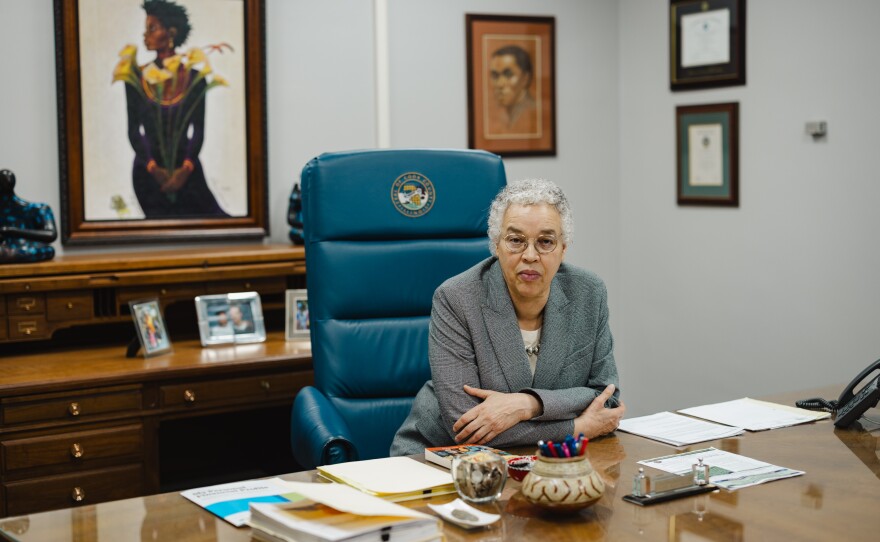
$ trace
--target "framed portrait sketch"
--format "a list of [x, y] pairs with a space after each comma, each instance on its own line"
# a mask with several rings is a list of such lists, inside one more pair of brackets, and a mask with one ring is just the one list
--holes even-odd
[[[172, 348], [159, 305], [158, 299], [150, 299], [148, 300], [133, 301], [129, 304], [135, 327], [137, 336], [143, 352], [144, 357], [170, 352]], [[132, 355], [136, 354], [132, 350]]]
[[268, 233], [265, 87], [264, 0], [54, 0], [61, 184], [62, 243], [74, 245], [142, 241], [170, 241], [212, 238], [260, 238]]
[[469, 148], [486, 150], [504, 156], [556, 155], [555, 52], [555, 18], [466, 14], [467, 75]]
[[739, 207], [738, 156], [738, 102], [690, 106], [680, 106], [676, 108], [677, 174], [677, 201], [679, 205], [709, 205]]
[[262, 342], [266, 340], [266, 332], [264, 323], [260, 298], [258, 292], [239, 292], [225, 294], [198, 296], [195, 299], [196, 310], [199, 322], [200, 339], [203, 346], [234, 343], [251, 343]]
[[741, 85], [746, 84], [746, 0], [670, 0], [670, 87], [672, 91]]
[[286, 331], [286, 340], [309, 339], [310, 335], [309, 309], [307, 291], [306, 289], [286, 290], [286, 323], [285, 327]]

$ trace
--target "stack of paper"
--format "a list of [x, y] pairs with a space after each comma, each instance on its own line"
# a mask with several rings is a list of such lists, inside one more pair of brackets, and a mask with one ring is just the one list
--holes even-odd
[[696, 450], [674, 455], [665, 456], [637, 462], [643, 465], [679, 475], [691, 475], [693, 465], [702, 459], [704, 464], [710, 467], [710, 483], [730, 491], [759, 484], [804, 474], [804, 471], [798, 471], [774, 465], [732, 453], [710, 447], [705, 449]]
[[442, 540], [442, 532], [439, 520], [432, 516], [365, 494], [345, 485], [335, 484], [286, 482], [290, 491], [302, 496], [302, 500], [282, 504], [256, 503], [251, 504], [251, 518], [249, 523], [253, 530], [253, 537], [258, 540], [307, 542], [342, 541], [351, 542], [389, 540], [404, 542]]
[[831, 416], [826, 412], [818, 412], [747, 398], [685, 409], [678, 411], [684, 414], [732, 426], [741, 427], [750, 431], [757, 431], [784, 427], [816, 421]]
[[683, 446], [695, 443], [720, 439], [742, 434], [744, 430], [739, 427], [732, 427], [720, 425], [668, 412], [663, 412], [636, 418], [625, 419], [620, 422], [619, 429], [634, 434], [676, 446]]
[[389, 457], [377, 459], [320, 466], [317, 469], [319, 474], [329, 480], [349, 485], [365, 493], [381, 497], [391, 501], [400, 501], [419, 498], [429, 495], [438, 495], [454, 493], [455, 489], [451, 474], [407, 457]]

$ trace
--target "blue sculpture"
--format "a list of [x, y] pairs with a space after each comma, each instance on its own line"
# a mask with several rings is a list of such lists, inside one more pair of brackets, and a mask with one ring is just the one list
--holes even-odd
[[303, 228], [302, 203], [302, 196], [299, 184], [295, 183], [289, 199], [289, 204], [287, 221], [291, 228], [289, 233], [289, 237], [292, 243], [299, 246], [304, 245]]
[[17, 197], [14, 192], [16, 178], [11, 170], [0, 170], [0, 264], [5, 263], [36, 262], [53, 259], [55, 252], [50, 244], [58, 238], [53, 212], [47, 204], [30, 203]]

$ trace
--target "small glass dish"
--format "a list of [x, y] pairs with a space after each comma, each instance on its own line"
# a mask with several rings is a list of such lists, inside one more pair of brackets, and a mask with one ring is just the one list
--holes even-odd
[[508, 460], [508, 477], [521, 483], [525, 477], [531, 470], [533, 465], [537, 459], [537, 456], [534, 455], [530, 456], [525, 456], [515, 457]]
[[460, 497], [467, 502], [476, 503], [485, 503], [494, 501], [500, 496], [507, 478], [507, 463], [503, 458], [491, 452], [483, 451], [463, 456], [457, 456], [453, 458], [451, 471], [455, 487]]

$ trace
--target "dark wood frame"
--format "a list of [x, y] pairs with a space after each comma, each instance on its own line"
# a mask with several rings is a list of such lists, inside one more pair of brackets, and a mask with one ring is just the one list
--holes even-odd
[[[670, 46], [670, 89], [675, 91], [741, 85], [746, 85], [746, 0], [670, 0], [669, 16]], [[729, 33], [730, 61], [726, 63], [685, 68], [681, 66], [681, 55], [680, 24], [682, 16], [700, 12], [726, 8], [731, 11]]]
[[[556, 156], [556, 77], [555, 54], [555, 17], [535, 17], [483, 14], [466, 14], [467, 95], [468, 99], [468, 147], [474, 149], [483, 149], [506, 157], [517, 156]], [[542, 64], [548, 68], [549, 73], [534, 84], [540, 88], [541, 100], [539, 112], [541, 123], [549, 124], [545, 131], [542, 126], [541, 137], [506, 138], [502, 140], [489, 140], [478, 135], [478, 131], [483, 127], [482, 116], [484, 112], [483, 101], [479, 94], [478, 86], [483, 82], [484, 74], [481, 63], [474, 60], [482, 57], [483, 49], [475, 42], [482, 34], [479, 27], [483, 25], [511, 25], [510, 33], [525, 36], [545, 36], [548, 42]], [[539, 31], [515, 31], [523, 25], [538, 27]], [[543, 112], [544, 106], [549, 111]]]
[[246, 216], [220, 218], [117, 220], [86, 220], [84, 205], [84, 175], [82, 151], [83, 131], [78, 14], [78, 0], [54, 0], [58, 113], [61, 220], [62, 242], [67, 245], [107, 244], [125, 242], [165, 242], [195, 240], [263, 238], [269, 233], [268, 214], [265, 64], [265, 0], [241, 0], [245, 26], [245, 90], [248, 211]]
[[[739, 207], [738, 157], [739, 135], [738, 102], [689, 106], [677, 106], [676, 111], [675, 136], [677, 153], [677, 166], [676, 185], [677, 201], [679, 205], [702, 205]], [[720, 192], [712, 187], [690, 190], [698, 193], [689, 193], [684, 188], [686, 181], [688, 153], [687, 128], [695, 117], [707, 114], [719, 114], [727, 123], [727, 129], [722, 131], [724, 152], [727, 156], [725, 173], [726, 181]]]

